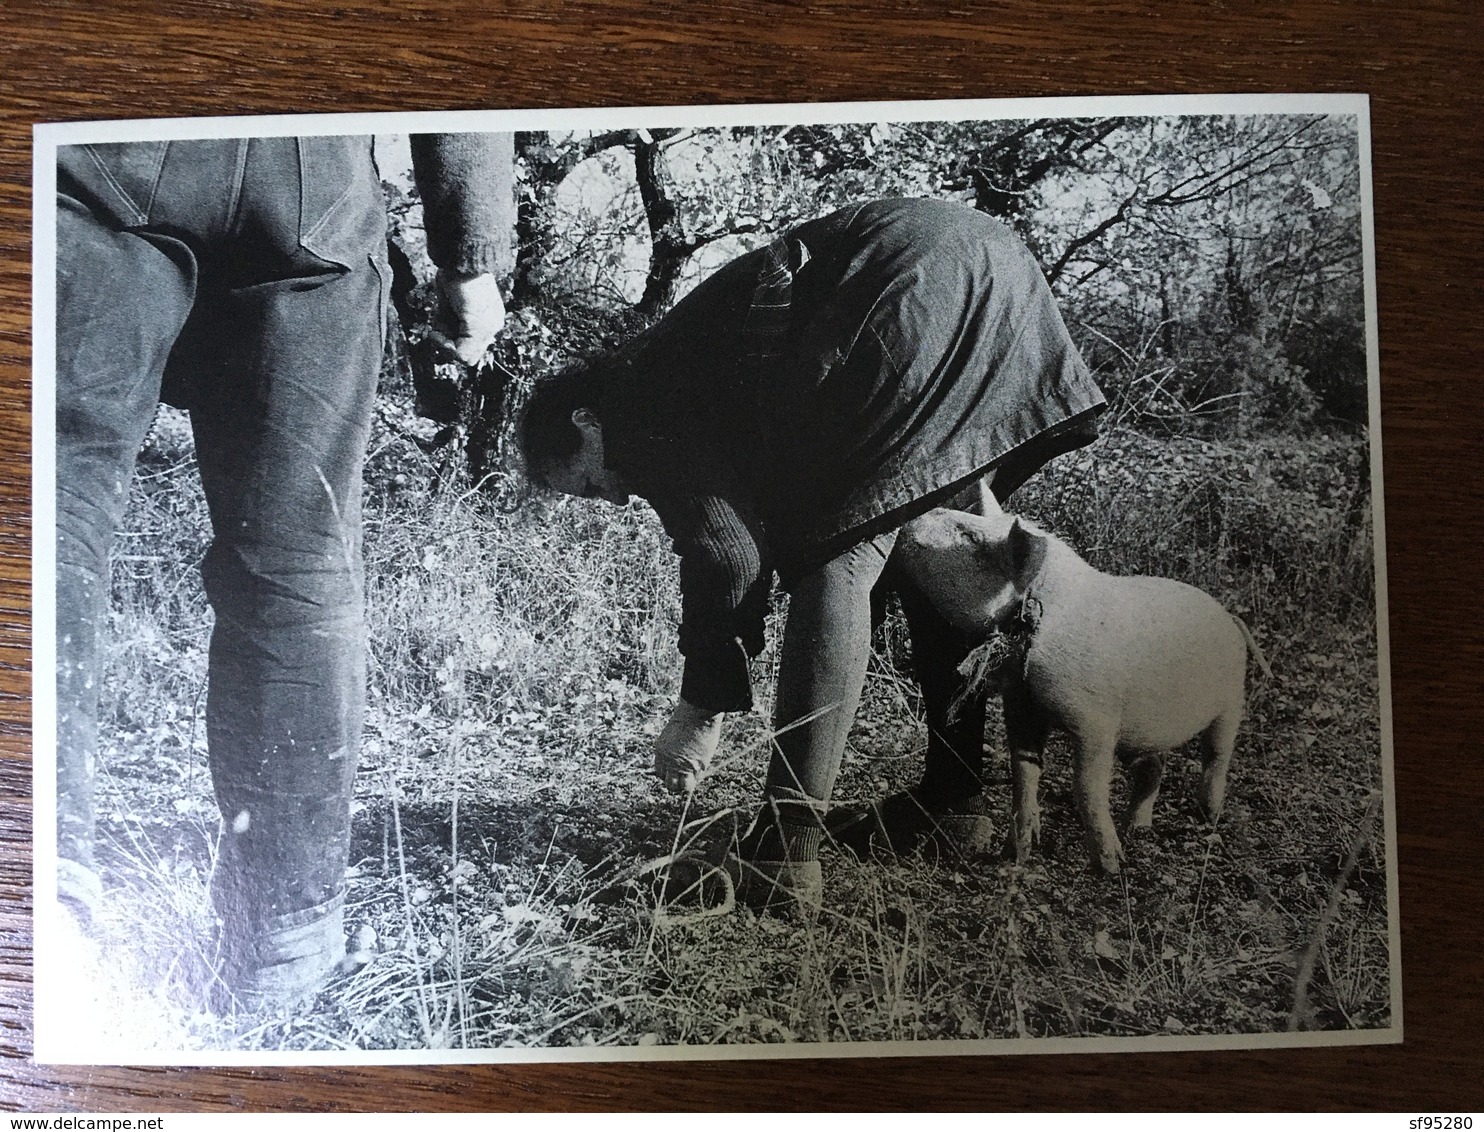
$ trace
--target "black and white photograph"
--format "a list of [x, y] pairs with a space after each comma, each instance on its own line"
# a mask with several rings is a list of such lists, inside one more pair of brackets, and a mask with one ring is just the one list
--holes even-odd
[[810, 1057], [1236, 1048], [1399, 1042], [1402, 1024], [1367, 99], [1293, 95], [508, 111], [77, 123], [36, 127], [34, 447], [36, 1058], [45, 1062], [224, 1064]]

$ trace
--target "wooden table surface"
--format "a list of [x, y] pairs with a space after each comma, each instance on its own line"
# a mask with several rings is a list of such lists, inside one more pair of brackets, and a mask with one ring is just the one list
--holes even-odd
[[[1484, 780], [1476, 731], [1484, 726], [1480, 453], [1484, 450], [1480, 179], [1484, 174], [1484, 8], [1471, 0], [1384, 4], [1297, 0], [1284, 4], [1085, 0], [1081, 3], [965, 3], [960, 0], [830, 0], [826, 2], [637, 0], [292, 3], [6, 0], [0, 10], [0, 644], [0, 1106], [28, 1110], [836, 1108], [1242, 1108], [1456, 1110], [1484, 1103], [1484, 950], [1481, 946]], [[29, 545], [30, 124], [37, 121], [250, 113], [560, 107], [920, 98], [1266, 92], [1367, 92], [1372, 114], [1406, 1042], [1399, 1046], [1254, 1052], [501, 1067], [249, 1070], [69, 1069], [31, 1063]]]

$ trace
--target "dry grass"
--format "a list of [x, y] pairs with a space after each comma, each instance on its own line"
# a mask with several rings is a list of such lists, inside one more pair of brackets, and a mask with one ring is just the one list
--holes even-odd
[[[107, 967], [154, 1007], [162, 1028], [133, 1039], [147, 1045], [250, 1049], [432, 1048], [867, 1041], [1275, 1031], [1289, 1024], [1298, 957], [1316, 937], [1305, 1025], [1376, 1027], [1389, 1021], [1385, 870], [1376, 829], [1365, 831], [1348, 878], [1335, 888], [1380, 774], [1375, 639], [1363, 468], [1345, 443], [1226, 446], [1115, 435], [1029, 484], [1016, 505], [1061, 532], [1103, 568], [1162, 572], [1204, 585], [1252, 624], [1278, 676], [1257, 682], [1238, 749], [1228, 812], [1215, 832], [1195, 818], [1195, 761], [1173, 759], [1152, 837], [1134, 843], [1130, 869], [1116, 882], [1087, 875], [1063, 749], [1053, 746], [1044, 783], [1046, 849], [1029, 867], [921, 861], [858, 863], [827, 854], [825, 913], [808, 926], [738, 910], [718, 917], [656, 907], [656, 860], [713, 847], [751, 813], [767, 758], [766, 710], [730, 721], [722, 760], [689, 806], [664, 794], [649, 772], [649, 745], [675, 690], [677, 596], [669, 545], [650, 512], [571, 502], [504, 515], [450, 492], [429, 495], [430, 464], [386, 416], [368, 470], [367, 553], [372, 652], [367, 735], [357, 791], [348, 925], [356, 961], [307, 1012], [269, 1016], [213, 1010], [208, 880], [216, 827], [201, 725], [207, 611], [194, 574], [206, 537], [186, 444], [172, 425], [149, 454], [116, 566], [113, 664], [104, 719], [103, 850], [115, 918], [105, 929]], [[899, 625], [883, 632], [838, 795], [869, 798], [914, 780], [922, 738]], [[1008, 813], [1008, 774], [997, 720], [989, 731], [994, 812]], [[771, 652], [757, 666], [763, 700], [771, 686]]]

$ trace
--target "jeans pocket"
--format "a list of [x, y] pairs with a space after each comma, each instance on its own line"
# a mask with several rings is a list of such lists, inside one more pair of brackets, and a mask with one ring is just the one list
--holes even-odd
[[299, 225], [299, 246], [319, 258], [349, 270], [365, 262], [365, 257], [384, 254], [385, 230], [385, 202], [373, 159], [370, 136], [306, 137], [298, 139], [301, 193]]
[[139, 227], [148, 222], [169, 142], [164, 140], [126, 143], [105, 143], [63, 148], [59, 150], [59, 165], [92, 192], [99, 203], [125, 227]]
[[380, 284], [378, 325], [382, 350], [386, 350], [389, 326], [391, 289], [391, 269], [383, 250], [380, 255], [374, 252], [368, 255], [371, 267], [375, 271]]

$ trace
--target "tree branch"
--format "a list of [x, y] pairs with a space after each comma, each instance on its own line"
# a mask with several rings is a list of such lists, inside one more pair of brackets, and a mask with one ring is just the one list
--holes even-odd
[[1124, 221], [1136, 198], [1131, 197], [1124, 200], [1113, 213], [1088, 232], [1072, 240], [1053, 266], [1047, 273], [1048, 282], [1055, 283], [1079, 250], [1094, 242], [1112, 228]]

